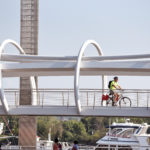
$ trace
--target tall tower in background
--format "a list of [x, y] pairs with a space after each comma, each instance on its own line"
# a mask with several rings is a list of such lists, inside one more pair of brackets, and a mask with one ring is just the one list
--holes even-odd
[[[20, 39], [21, 45], [24, 50], [27, 53], [25, 54], [36, 55], [38, 54], [38, 10], [39, 4], [38, 0], [21, 0], [21, 16], [20, 35]], [[23, 116], [25, 117], [20, 117], [19, 122], [19, 145], [22, 146], [28, 146], [28, 148], [23, 148], [29, 150], [29, 148], [31, 145], [32, 147], [36, 146], [36, 127], [37, 129], [36, 121], [36, 117], [30, 116]], [[29, 79], [29, 77], [21, 77], [20, 80], [20, 105], [31, 105], [32, 103], [32, 94], [31, 87]], [[31, 149], [36, 149], [34, 148], [30, 148]]]
[[39, 3], [38, 0], [21, 0], [21, 34], [21, 45], [24, 49], [27, 54], [36, 55], [38, 54], [38, 7]]

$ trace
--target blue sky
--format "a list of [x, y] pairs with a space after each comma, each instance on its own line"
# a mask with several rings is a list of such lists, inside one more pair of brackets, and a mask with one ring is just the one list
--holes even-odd
[[[77, 55], [82, 44], [85, 40], [92, 39], [96, 40], [99, 43], [103, 50], [104, 55], [116, 55], [131, 54], [150, 53], [150, 0], [61, 0], [39, 0], [39, 55], [62, 56], [66, 56]], [[18, 43], [20, 40], [20, 0], [1, 0], [0, 11], [0, 42], [8, 38], [15, 39]], [[43, 77], [39, 79], [39, 86], [44, 88], [45, 87], [54, 88], [73, 87], [73, 77]], [[149, 88], [150, 77], [120, 77], [120, 84], [125, 88]], [[96, 88], [101, 88], [101, 81], [100, 77], [81, 77], [80, 81], [81, 87]], [[4, 82], [6, 87], [15, 87], [19, 85], [18, 83], [16, 86], [16, 79], [5, 79]], [[87, 49], [86, 55], [96, 55], [96, 51], [91, 45]], [[13, 48], [7, 47], [9, 53], [13, 52], [14, 53], [18, 53]], [[49, 84], [46, 82], [49, 81]]]

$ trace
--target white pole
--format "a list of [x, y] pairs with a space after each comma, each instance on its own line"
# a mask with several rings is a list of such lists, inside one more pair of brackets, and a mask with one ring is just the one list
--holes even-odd
[[[102, 75], [102, 95], [106, 93], [106, 89], [108, 88], [107, 85], [107, 76]], [[106, 106], [106, 101], [104, 101], [103, 105]]]
[[51, 127], [49, 130], [48, 137], [48, 141], [51, 141]]
[[107, 85], [107, 76], [103, 75], [102, 76], [102, 88], [103, 90], [108, 88]]

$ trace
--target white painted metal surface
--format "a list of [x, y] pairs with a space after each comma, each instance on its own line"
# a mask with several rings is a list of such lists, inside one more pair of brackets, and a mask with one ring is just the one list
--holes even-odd
[[[2, 76], [3, 78], [2, 69], [2, 65], [1, 63], [0, 74], [0, 98], [4, 108], [5, 113], [8, 113], [9, 109], [7, 101], [5, 96], [3, 87], [2, 86]], [[24, 51], [19, 44], [18, 44], [14, 41], [9, 39], [7, 40], [6, 40], [1, 44], [0, 49], [0, 57], [1, 59], [1, 54], [2, 54], [6, 45], [11, 44], [17, 48], [17, 51], [18, 49], [20, 53], [25, 55], [25, 52]], [[36, 89], [36, 85], [34, 77], [30, 77], [31, 87], [31, 88], [35, 90]], [[36, 98], [37, 100], [36, 95], [35, 93], [33, 96], [32, 104], [36, 105], [34, 104], [36, 104]]]
[[[94, 46], [95, 46], [95, 47], [98, 52], [99, 56], [103, 55], [102, 51], [98, 43], [92, 40], [89, 40], [85, 42], [82, 46], [79, 52], [77, 61], [75, 69], [74, 82], [74, 91], [75, 99], [79, 114], [81, 111], [81, 107], [79, 95], [80, 95], [79, 92], [79, 84], [80, 70], [82, 58], [84, 54], [84, 52], [88, 45], [91, 44]], [[105, 85], [104, 86], [105, 81], [104, 81], [105, 79], [103, 74], [102, 77], [102, 89], [104, 89]]]
[[[70, 62], [65, 61], [61, 62], [41, 62], [21, 63], [9, 63], [1, 64], [1, 66], [3, 77], [16, 77], [23, 76], [21, 77], [28, 76], [73, 76], [74, 74], [74, 69], [76, 65], [76, 63], [74, 62]], [[87, 76], [99, 76], [104, 74], [109, 75], [124, 75], [133, 76], [131, 75], [138, 76], [149, 76], [150, 74], [150, 61], [124, 61], [117, 62], [119, 61], [109, 62], [87, 61], [81, 63], [80, 71], [80, 75]]]
[[[11, 40], [6, 40], [1, 44], [0, 49], [0, 59], [2, 63], [0, 65], [1, 76], [0, 81], [0, 97], [5, 113], [10, 113], [8, 102], [4, 93], [4, 89], [2, 87], [2, 77], [26, 77], [31, 76], [31, 77], [32, 89], [36, 91], [33, 95], [33, 100], [32, 105], [35, 105], [37, 111], [37, 100], [38, 100], [35, 81], [32, 76], [74, 76], [74, 99], [76, 110], [79, 116], [84, 112], [84, 110], [81, 104], [79, 89], [79, 79], [80, 75], [89, 76], [102, 76], [102, 85], [103, 89], [107, 88], [107, 80], [105, 75], [121, 75], [150, 76], [150, 54], [135, 55], [117, 56], [102, 56], [102, 51], [100, 47], [96, 41], [90, 40], [86, 41], [81, 48], [78, 56], [63, 57], [59, 57], [39, 56], [25, 55], [24, 51], [15, 41]], [[93, 44], [96, 48], [100, 56], [98, 57], [87, 57], [83, 56], [84, 52], [86, 48], [89, 44]], [[7, 44], [12, 44], [18, 49], [21, 54], [19, 55], [5, 54], [3, 53], [4, 49]], [[94, 111], [95, 115], [97, 113]], [[31, 107], [33, 106], [28, 106]], [[92, 115], [92, 110], [91, 113]], [[16, 109], [17, 112], [17, 108]]]

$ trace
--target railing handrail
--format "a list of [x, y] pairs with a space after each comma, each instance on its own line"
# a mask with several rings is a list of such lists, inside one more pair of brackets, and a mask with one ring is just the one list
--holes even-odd
[[[61, 88], [41, 88], [37, 89], [36, 90], [34, 89], [31, 91], [35, 92], [33, 91], [40, 92], [45, 92], [43, 91], [48, 92], [68, 92], [68, 91], [72, 92], [75, 90], [72, 88], [63, 88], [65, 89]], [[123, 93], [138, 93], [136, 92], [143, 93], [150, 93], [150, 89], [123, 89], [123, 91], [122, 89]], [[110, 90], [108, 89], [100, 89], [94, 88], [96, 89], [89, 89], [84, 88], [80, 89], [81, 93], [82, 91], [85, 92], [93, 92], [91, 91], [98, 92], [105, 92], [103, 91], [107, 92]], [[6, 91], [4, 92], [17, 92], [21, 90], [30, 90], [28, 89], [11, 88], [8, 88], [4, 90]]]

